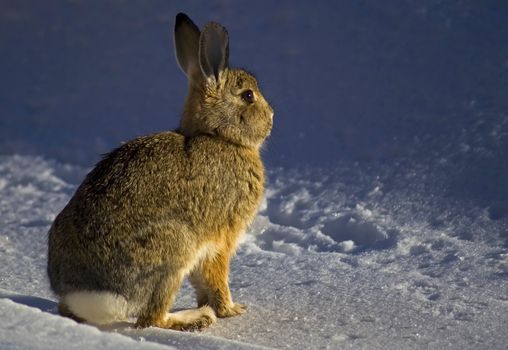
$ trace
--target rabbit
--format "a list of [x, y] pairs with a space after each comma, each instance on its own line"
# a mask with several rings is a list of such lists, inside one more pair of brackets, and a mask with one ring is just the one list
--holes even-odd
[[[233, 302], [228, 283], [230, 259], [234, 254], [241, 236], [255, 216], [264, 192], [264, 168], [260, 155], [261, 146], [272, 130], [273, 110], [260, 92], [255, 77], [246, 71], [228, 67], [229, 42], [227, 30], [219, 23], [209, 22], [201, 32], [187, 15], [180, 13], [176, 16], [174, 39], [177, 62], [188, 78], [188, 93], [179, 129], [137, 138], [125, 143], [105, 156], [86, 177], [62, 211], [56, 217], [48, 233], [48, 274], [51, 288], [59, 298], [58, 313], [78, 321], [100, 326], [136, 317], [135, 327], [143, 328], [151, 326], [179, 330], [198, 330], [206, 328], [221, 318], [244, 314], [246, 306]], [[183, 280], [187, 275], [196, 291], [197, 308], [170, 313], [170, 309]]]

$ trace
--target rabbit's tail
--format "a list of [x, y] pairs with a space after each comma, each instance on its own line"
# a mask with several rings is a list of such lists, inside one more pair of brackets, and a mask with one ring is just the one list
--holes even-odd
[[127, 301], [124, 297], [114, 293], [101, 291], [79, 291], [68, 293], [62, 297], [59, 304], [59, 313], [63, 316], [69, 317], [79, 322], [85, 322], [96, 325], [103, 325], [125, 320], [129, 315], [129, 310]]

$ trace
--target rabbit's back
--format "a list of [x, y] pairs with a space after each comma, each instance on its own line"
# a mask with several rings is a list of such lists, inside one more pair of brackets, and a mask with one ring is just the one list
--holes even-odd
[[110, 153], [90, 172], [69, 203], [57, 217], [49, 233], [49, 257], [48, 272], [53, 290], [59, 294], [81, 289], [108, 290], [124, 296], [128, 299], [142, 299], [144, 291], [149, 290], [161, 277], [170, 268], [177, 270], [189, 263], [200, 248], [207, 244], [231, 247], [236, 244], [238, 233], [248, 225], [255, 213], [263, 192], [263, 167], [258, 153], [247, 148], [206, 136], [188, 138], [172, 131], [136, 139], [127, 143]]

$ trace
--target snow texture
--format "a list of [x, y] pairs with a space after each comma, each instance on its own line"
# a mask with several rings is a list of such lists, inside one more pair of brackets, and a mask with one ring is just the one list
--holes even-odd
[[[508, 4], [501, 2], [396, 0], [392, 1], [234, 2], [185, 2], [185, 8], [166, 1], [1, 1], [0, 8], [0, 234], [0, 349], [196, 349], [319, 348], [398, 349], [505, 349], [508, 341], [508, 115]], [[211, 19], [225, 24], [231, 34], [231, 60], [255, 72], [265, 94], [275, 109], [274, 129], [264, 151], [268, 173], [265, 201], [232, 262], [231, 287], [234, 299], [249, 306], [246, 315], [222, 320], [203, 332], [185, 333], [153, 328], [139, 330], [126, 323], [97, 328], [58, 316], [46, 274], [47, 230], [98, 157], [128, 138], [177, 127], [187, 82], [172, 57], [171, 29], [176, 12], [184, 11], [200, 25]], [[195, 307], [193, 289], [185, 282], [174, 307], [178, 310]]]

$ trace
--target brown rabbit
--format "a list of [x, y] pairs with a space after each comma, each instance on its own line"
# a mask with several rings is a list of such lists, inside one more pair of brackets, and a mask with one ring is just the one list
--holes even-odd
[[[273, 111], [260, 92], [254, 77], [243, 70], [228, 68], [228, 33], [222, 25], [212, 22], [206, 25], [202, 33], [185, 14], [177, 14], [174, 37], [177, 60], [189, 79], [189, 92], [179, 130], [141, 137], [128, 142], [106, 155], [87, 176], [67, 205], [56, 218], [49, 232], [48, 273], [52, 290], [60, 297], [59, 308], [61, 315], [94, 324], [105, 324], [137, 316], [137, 327], [154, 326], [181, 330], [200, 329], [215, 323], [216, 317], [228, 317], [245, 313], [245, 306], [233, 302], [228, 284], [229, 264], [241, 235], [255, 215], [264, 191], [264, 170], [260, 155], [260, 146], [271, 131]], [[176, 294], [187, 274], [196, 290], [198, 309], [169, 313]]]

